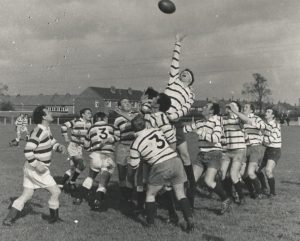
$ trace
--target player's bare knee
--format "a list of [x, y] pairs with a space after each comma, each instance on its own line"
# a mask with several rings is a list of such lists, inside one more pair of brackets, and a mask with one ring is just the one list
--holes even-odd
[[266, 173], [267, 178], [272, 178], [273, 176], [273, 170], [271, 169], [266, 169], [265, 173]]

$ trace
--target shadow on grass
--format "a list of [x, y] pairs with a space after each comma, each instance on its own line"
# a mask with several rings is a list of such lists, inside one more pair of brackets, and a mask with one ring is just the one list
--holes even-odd
[[281, 181], [281, 183], [288, 184], [299, 185], [300, 187], [300, 182], [284, 181]]
[[203, 234], [202, 237], [205, 241], [224, 241], [224, 239], [220, 237], [207, 234]]

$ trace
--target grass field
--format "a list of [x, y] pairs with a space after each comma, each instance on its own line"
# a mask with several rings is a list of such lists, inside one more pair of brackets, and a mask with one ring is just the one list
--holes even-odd
[[[141, 223], [119, 207], [118, 198], [118, 190], [116, 182], [116, 173], [112, 180], [108, 193], [108, 210], [104, 212], [91, 212], [86, 202], [79, 206], [74, 206], [69, 195], [62, 193], [61, 198], [60, 216], [65, 221], [51, 225], [41, 219], [41, 214], [48, 214], [48, 207], [47, 203], [49, 195], [45, 190], [38, 190], [24, 212], [24, 216], [17, 220], [14, 226], [10, 227], [0, 226], [0, 241], [9, 241], [14, 240], [23, 241], [40, 240], [45, 241], [56, 240], [66, 241], [123, 240], [137, 241], [142, 240], [166, 240], [174, 241], [179, 240], [242, 241], [251, 240], [255, 241], [272, 240], [300, 240], [300, 144], [300, 127], [291, 126], [282, 128], [283, 142], [282, 157], [275, 171], [277, 190], [277, 196], [273, 199], [253, 200], [247, 197], [247, 204], [241, 207], [234, 205], [230, 213], [221, 216], [215, 215], [220, 203], [214, 196], [211, 200], [203, 195], [197, 196], [195, 204], [196, 208], [195, 213], [196, 228], [193, 234], [186, 234], [178, 227], [171, 226], [164, 221], [168, 216], [165, 210], [158, 210], [159, 215], [155, 228], [144, 228]], [[8, 141], [14, 138], [13, 126], [0, 126], [1, 137], [0, 142], [0, 162], [1, 166], [0, 173], [1, 190], [0, 195], [0, 215], [1, 223], [7, 213], [11, 198], [20, 195], [22, 191], [22, 171], [24, 160], [23, 150], [24, 142], [21, 143], [21, 147], [8, 148]], [[51, 170], [53, 176], [61, 176], [68, 167], [66, 156], [54, 154]], [[190, 150], [194, 159], [197, 152], [197, 144], [195, 136], [189, 136]], [[62, 140], [57, 126], [53, 125], [52, 130], [55, 137], [60, 141]], [[86, 175], [86, 171], [78, 180], [80, 184]], [[77, 225], [73, 220], [78, 220]]]

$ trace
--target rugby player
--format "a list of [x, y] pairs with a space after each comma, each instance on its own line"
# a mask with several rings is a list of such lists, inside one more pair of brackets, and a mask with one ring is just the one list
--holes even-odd
[[219, 196], [222, 201], [222, 205], [221, 207], [220, 214], [223, 214], [230, 209], [231, 200], [223, 189], [221, 181], [216, 181], [216, 177], [217, 173], [221, 166], [222, 151], [221, 138], [222, 130], [221, 121], [221, 117], [219, 116], [220, 110], [219, 104], [210, 102], [208, 102], [204, 108], [202, 113], [205, 119], [206, 120], [197, 121], [190, 124], [184, 126], [184, 133], [192, 132], [196, 132], [198, 136], [199, 140], [199, 150], [197, 162], [193, 166], [194, 173], [196, 181], [200, 178], [204, 170], [206, 170], [204, 180], [209, 189], [215, 192]]
[[90, 154], [90, 168], [88, 177], [84, 181], [80, 187], [76, 190], [75, 194], [75, 198], [72, 204], [79, 205], [82, 203], [83, 199], [88, 197], [89, 191], [92, 189], [93, 181], [100, 172], [100, 179], [98, 187], [94, 196], [90, 201], [90, 205], [93, 210], [97, 210], [101, 208], [101, 205], [105, 197], [107, 190], [107, 186], [109, 182], [110, 178], [113, 173], [115, 168], [114, 157], [113, 157], [115, 149], [114, 143], [119, 139], [119, 135], [120, 134], [116, 133], [114, 126], [108, 125], [108, 118], [106, 114], [102, 112], [97, 112], [93, 117], [93, 124], [87, 133], [85, 142], [84, 147], [93, 153]]
[[21, 138], [22, 134], [22, 133], [26, 133], [26, 141], [27, 141], [29, 136], [27, 135], [29, 134], [28, 129], [28, 116], [21, 113], [17, 118], [15, 122], [15, 128], [17, 137], [9, 142], [9, 145], [12, 146], [19, 146], [19, 142]]
[[233, 113], [237, 115], [245, 124], [244, 125], [245, 132], [247, 136], [247, 143], [246, 141], [247, 149], [246, 153], [247, 163], [246, 178], [243, 179], [247, 185], [250, 192], [250, 196], [253, 198], [261, 198], [262, 192], [260, 182], [256, 174], [257, 171], [263, 157], [265, 148], [262, 145], [263, 137], [262, 132], [266, 127], [265, 122], [258, 116], [254, 114], [255, 108], [253, 104], [246, 103], [244, 106], [243, 113], [236, 111], [236, 109], [232, 109]]
[[[84, 140], [88, 130], [91, 126], [92, 112], [90, 108], [85, 108], [80, 111], [80, 117], [70, 121], [65, 122], [61, 127], [61, 132], [64, 138], [66, 143], [69, 143], [67, 150], [69, 155], [70, 165], [71, 168], [65, 172], [61, 185], [62, 187], [73, 190], [76, 188], [75, 184], [77, 179], [80, 174], [85, 168], [85, 164], [83, 158], [83, 152], [82, 154], [84, 144]], [[72, 130], [71, 131], [71, 139], [68, 134], [68, 129]], [[66, 188], [65, 185], [68, 181], [68, 185]]]
[[124, 99], [119, 100], [117, 109], [115, 109], [115, 113], [118, 116], [115, 118], [114, 125], [115, 129], [120, 132], [120, 141], [116, 145], [115, 159], [117, 166], [118, 170], [119, 184], [120, 189], [122, 198], [125, 201], [129, 204], [131, 203], [132, 199], [133, 186], [128, 183], [126, 179], [127, 175], [127, 164], [129, 157], [130, 153], [129, 152], [131, 144], [135, 137], [131, 127], [131, 121], [135, 116], [137, 114], [132, 111], [132, 105], [128, 99], [124, 98]]
[[167, 115], [171, 123], [175, 126], [176, 130], [176, 140], [177, 150], [181, 159], [182, 159], [187, 176], [189, 184], [189, 188], [187, 190], [187, 195], [193, 207], [192, 201], [194, 196], [195, 183], [195, 179], [192, 165], [184, 133], [183, 132], [183, 123], [180, 118], [186, 115], [190, 110], [194, 101], [195, 96], [191, 88], [194, 81], [194, 77], [193, 72], [189, 69], [185, 69], [180, 72], [179, 66], [179, 62], [181, 47], [182, 42], [186, 36], [181, 34], [176, 34], [175, 48], [174, 48], [170, 70], [169, 74], [170, 76], [168, 84], [165, 90], [165, 94], [171, 97], [171, 106], [167, 112]]
[[46, 107], [42, 105], [37, 107], [33, 112], [33, 122], [37, 125], [32, 132], [24, 150], [26, 161], [24, 167], [23, 190], [22, 195], [15, 200], [7, 216], [3, 221], [3, 225], [11, 226], [18, 217], [26, 202], [31, 199], [35, 190], [41, 188], [48, 190], [51, 195], [48, 203], [50, 211], [50, 216], [45, 217], [51, 224], [59, 221], [59, 196], [61, 192], [55, 181], [50, 173], [49, 167], [51, 162], [52, 150], [62, 153], [66, 153], [66, 148], [62, 145], [56, 142], [51, 133], [49, 125], [53, 120], [52, 114], [48, 111]]
[[[185, 195], [184, 188], [184, 183], [186, 180], [186, 174], [185, 174], [182, 162], [178, 157], [176, 152], [169, 146], [162, 131], [156, 128], [146, 129], [146, 123], [142, 116], [137, 116], [132, 121], [132, 125], [137, 137], [133, 142], [130, 149], [130, 159], [129, 163], [134, 170], [139, 166], [142, 160], [151, 166], [147, 184], [148, 184], [147, 190], [145, 207], [146, 211], [146, 220], [148, 225], [150, 226], [154, 224], [156, 209], [155, 197], [160, 190], [166, 185], [172, 185], [176, 197], [177, 198], [186, 223], [186, 231], [188, 232], [193, 231], [194, 227], [194, 221], [193, 223], [191, 208], [188, 200]], [[178, 223], [178, 217], [174, 208], [175, 207], [168, 207], [169, 214], [170, 218], [174, 220], [175, 223]], [[129, 179], [134, 175], [134, 171], [129, 177]]]
[[[243, 128], [243, 124], [241, 120], [232, 110], [233, 109], [239, 112], [241, 111], [241, 107], [238, 102], [232, 101], [226, 108], [227, 117], [223, 117], [222, 122], [223, 127], [226, 146], [225, 147], [226, 150], [223, 157], [221, 168], [222, 174], [223, 182], [224, 189], [226, 190], [228, 195], [230, 195], [232, 183], [237, 193], [237, 196], [235, 200], [236, 204], [244, 204], [245, 202], [244, 195], [242, 189], [242, 184], [240, 180], [240, 172], [242, 165], [242, 163], [246, 161], [246, 150], [245, 133]], [[227, 170], [230, 174], [230, 178], [226, 177]]]
[[265, 113], [266, 125], [265, 132], [264, 130], [263, 144], [266, 148], [263, 159], [258, 171], [260, 173], [262, 173], [262, 170], [265, 169], [265, 174], [266, 174], [269, 186], [269, 197], [274, 197], [276, 194], [275, 186], [274, 169], [278, 162], [281, 156], [281, 149], [282, 143], [281, 132], [281, 128], [280, 124], [275, 119], [278, 118], [278, 114], [277, 110], [271, 108], [267, 108]]

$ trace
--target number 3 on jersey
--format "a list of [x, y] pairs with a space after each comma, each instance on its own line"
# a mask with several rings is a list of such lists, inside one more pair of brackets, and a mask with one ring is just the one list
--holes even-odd
[[98, 128], [97, 133], [97, 134], [100, 138], [104, 140], [105, 139], [108, 137], [108, 130], [105, 128]]
[[156, 145], [158, 149], [162, 149], [164, 148], [166, 144], [164, 139], [163, 138], [159, 138], [157, 134], [155, 134], [151, 136], [150, 135], [149, 140], [154, 140], [155, 138]]

